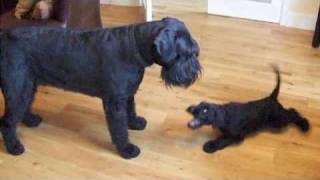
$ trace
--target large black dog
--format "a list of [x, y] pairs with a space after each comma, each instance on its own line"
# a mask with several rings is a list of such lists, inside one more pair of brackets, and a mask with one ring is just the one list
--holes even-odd
[[186, 110], [193, 115], [195, 118], [188, 123], [189, 128], [194, 129], [200, 128], [203, 125], [211, 125], [218, 128], [223, 134], [215, 140], [208, 141], [203, 148], [204, 152], [211, 153], [233, 144], [240, 143], [247, 135], [266, 128], [276, 129], [280, 129], [286, 126], [290, 123], [294, 123], [304, 132], [309, 130], [309, 122], [304, 118], [294, 109], [286, 109], [281, 105], [277, 99], [279, 93], [281, 80], [280, 77], [280, 73], [277, 67], [273, 66], [274, 70], [277, 75], [277, 85], [271, 95], [262, 99], [245, 103], [231, 103], [220, 105], [203, 102], [196, 106], [191, 106]]
[[146, 125], [145, 119], [136, 115], [134, 96], [144, 76], [144, 69], [154, 63], [162, 66], [161, 76], [166, 85], [188, 87], [196, 80], [201, 69], [198, 59], [199, 47], [184, 24], [179, 20], [171, 18], [162, 19], [164, 20], [109, 29], [99, 29], [87, 31], [74, 31], [65, 29], [47, 28], [26, 28], [3, 31], [0, 36], [0, 58], [1, 86], [5, 100], [5, 113], [0, 124], [3, 137], [8, 152], [17, 156], [25, 151], [16, 134], [16, 127], [18, 122], [22, 121], [28, 126], [37, 126], [41, 120], [39, 116], [31, 113], [31, 105], [38, 85], [48, 85], [93, 96], [100, 97], [102, 101], [113, 142], [122, 158], [133, 158], [139, 155], [140, 149], [130, 142], [128, 136], [128, 128], [141, 131]]

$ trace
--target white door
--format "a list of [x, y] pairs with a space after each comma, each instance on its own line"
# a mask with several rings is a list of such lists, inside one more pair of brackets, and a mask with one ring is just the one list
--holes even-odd
[[144, 6], [145, 12], [145, 20], [148, 21], [152, 21], [152, 0], [139, 0], [140, 4], [140, 5]]
[[208, 0], [208, 13], [211, 14], [236, 17], [257, 20], [280, 23], [283, 0]]

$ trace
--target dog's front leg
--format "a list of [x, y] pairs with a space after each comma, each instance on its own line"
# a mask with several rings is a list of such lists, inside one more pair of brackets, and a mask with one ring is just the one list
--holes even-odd
[[128, 98], [128, 109], [127, 107], [128, 115], [128, 127], [133, 130], [141, 130], [145, 129], [146, 125], [147, 125], [147, 121], [142, 117], [136, 115], [135, 102], [134, 96], [132, 96]]
[[234, 144], [239, 143], [244, 139], [242, 138], [238, 138], [226, 136], [225, 137], [224, 135], [219, 137], [215, 140], [208, 141], [203, 147], [203, 150], [208, 153], [212, 153], [223, 149], [228, 146]]
[[104, 99], [103, 102], [105, 113], [106, 113], [107, 121], [113, 144], [115, 145], [117, 150], [122, 157], [126, 159], [128, 159], [136, 157], [140, 154], [140, 149], [136, 146], [135, 145], [130, 143], [129, 141], [128, 132], [128, 115], [127, 111], [128, 105], [128, 99], [126, 98], [119, 99], [111, 98], [112, 100], [108, 99]]

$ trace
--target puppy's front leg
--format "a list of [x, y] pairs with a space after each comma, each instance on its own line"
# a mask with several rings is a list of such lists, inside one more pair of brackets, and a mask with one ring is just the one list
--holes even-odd
[[135, 130], [141, 130], [145, 129], [146, 125], [147, 125], [147, 121], [142, 117], [136, 115], [135, 102], [134, 96], [128, 98], [128, 109], [127, 107], [128, 114], [128, 125], [130, 129]]
[[230, 145], [241, 142], [242, 140], [242, 138], [237, 138], [225, 136], [221, 136], [214, 140], [209, 141], [203, 146], [203, 150], [208, 153], [212, 153], [217, 151], [220, 150], [221, 150]]
[[107, 122], [109, 126], [109, 130], [111, 135], [112, 141], [116, 148], [119, 153], [123, 158], [128, 159], [136, 157], [140, 154], [140, 149], [136, 146], [135, 145], [130, 143], [129, 141], [128, 134], [128, 115], [127, 110], [128, 104], [128, 100], [127, 98], [123, 99], [116, 99], [112, 98], [112, 100], [108, 99], [104, 99], [103, 102], [104, 108], [107, 118]]

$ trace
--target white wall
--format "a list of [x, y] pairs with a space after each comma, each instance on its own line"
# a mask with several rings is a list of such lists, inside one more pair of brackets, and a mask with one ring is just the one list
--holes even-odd
[[119, 5], [134, 6], [142, 6], [142, 0], [100, 0], [101, 4], [110, 4]]
[[319, 7], [320, 3], [320, 0], [284, 0], [283, 13], [282, 11], [281, 25], [305, 29], [314, 30], [318, 14]]
[[208, 0], [208, 13], [218, 15], [235, 17], [244, 18], [262, 21], [273, 22], [278, 23], [280, 22], [283, 0]]

